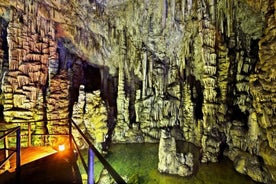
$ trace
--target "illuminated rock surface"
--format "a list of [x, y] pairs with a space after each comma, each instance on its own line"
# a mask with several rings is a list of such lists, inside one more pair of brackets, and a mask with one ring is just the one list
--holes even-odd
[[172, 137], [170, 131], [166, 130], [165, 130], [163, 132], [162, 130], [159, 146], [159, 152], [158, 150], [159, 157], [158, 170], [162, 173], [176, 174], [182, 176], [188, 176], [193, 174], [193, 166], [194, 168], [193, 159], [193, 154], [189, 152], [186, 156], [182, 153], [177, 153], [176, 146], [176, 142], [174, 137]]
[[[159, 142], [162, 129], [171, 129], [172, 138], [191, 142], [202, 149], [201, 162], [216, 162], [224, 155], [228, 156], [234, 163], [237, 171], [249, 175], [253, 180], [268, 183], [276, 180], [276, 137], [275, 99], [276, 51], [276, 3], [271, 0], [223, 0], [219, 1], [209, 0], [173, 0], [143, 1], [113, 0], [107, 1], [21, 0], [1, 0], [0, 5], [1, 27], [0, 52], [1, 100], [3, 116], [7, 127], [18, 122], [41, 121], [31, 126], [32, 134], [68, 133], [67, 120], [54, 120], [72, 117], [81, 120], [83, 126], [96, 142], [103, 143], [107, 149], [110, 142]], [[48, 141], [53, 144], [59, 140], [51, 136]], [[84, 84], [85, 90], [79, 93], [79, 86]], [[26, 125], [21, 134], [28, 134]], [[35, 139], [32, 144], [44, 144]], [[25, 146], [28, 140], [22, 139]]]
[[[100, 91], [96, 91], [92, 93], [85, 93], [84, 88], [84, 86], [80, 86], [80, 88], [78, 102], [75, 102], [73, 110], [73, 119], [79, 127], [81, 127], [82, 131], [89, 135], [88, 137], [91, 138], [91, 142], [95, 144], [96, 147], [101, 151], [102, 147], [101, 143], [105, 142], [105, 137], [107, 134], [108, 129], [107, 124], [107, 112], [106, 107], [100, 96]], [[79, 137], [78, 143], [80, 147], [83, 141], [82, 142], [81, 136], [76, 133], [78, 132], [74, 132], [76, 135], [73, 137]]]

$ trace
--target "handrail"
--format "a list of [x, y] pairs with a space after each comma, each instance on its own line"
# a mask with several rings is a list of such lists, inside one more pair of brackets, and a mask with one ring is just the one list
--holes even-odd
[[[94, 146], [88, 138], [84, 134], [74, 121], [71, 119], [69, 127], [70, 128], [69, 132], [72, 133], [72, 125], [74, 125], [74, 126], [77, 130], [88, 145], [89, 146], [88, 157], [88, 167], [85, 163], [84, 165], [85, 161], [83, 164], [88, 174], [88, 184], [90, 184], [94, 183], [94, 167], [93, 169], [94, 161], [94, 154], [96, 155], [99, 160], [108, 171], [115, 181], [119, 184], [126, 184], [126, 183], [123, 179], [114, 169], [106, 160]], [[72, 144], [71, 141], [73, 140], [77, 148], [77, 145], [74, 138], [72, 134], [71, 135], [70, 145]], [[78, 148], [77, 151], [79, 152], [80, 156], [81, 154]], [[82, 161], [83, 163], [83, 159], [82, 157]]]
[[[46, 121], [44, 120], [35, 120], [31, 121], [26, 121], [28, 122], [24, 121], [12, 122], [14, 124], [27, 124], [28, 126], [28, 147], [32, 146], [31, 139], [32, 136], [40, 136], [38, 135], [46, 136], [65, 135], [70, 136], [70, 134], [48, 134], [50, 133], [44, 134], [32, 134], [31, 131], [31, 125], [32, 123], [36, 123]], [[49, 119], [45, 120], [48, 122], [55, 121], [67, 120], [68, 121], [71, 119], [65, 118], [61, 118], [59, 119], [53, 119], [47, 120]], [[27, 136], [26, 134], [25, 136]]]
[[[14, 127], [10, 129], [6, 130], [0, 130], [0, 132], [5, 132], [3, 133], [5, 134], [0, 136], [0, 142], [3, 138], [4, 140], [4, 151], [5, 157], [3, 161], [0, 161], [0, 168], [4, 166], [9, 159], [14, 155], [16, 154], [16, 170], [18, 170], [20, 169], [21, 155], [20, 148], [21, 150], [21, 136], [29, 136], [28, 137], [28, 147], [32, 146], [31, 140], [32, 136], [69, 136], [71, 135], [67, 133], [65, 134], [58, 134], [56, 133], [52, 134], [46, 133], [48, 134], [32, 134], [31, 129], [31, 124], [33, 123], [42, 122], [45, 120], [36, 120], [34, 121], [27, 121], [29, 122], [24, 121], [12, 122], [14, 124], [20, 125], [20, 126]], [[9, 149], [8, 146], [8, 136], [10, 137], [14, 137], [14, 135], [9, 135], [15, 132], [16, 131], [17, 132], [16, 137], [16, 148], [14, 149]], [[28, 126], [28, 134], [22, 135], [21, 134], [21, 128], [21, 124], [27, 124]], [[60, 121], [67, 120], [68, 123], [69, 119], [67, 118], [61, 118], [59, 119], [55, 119], [47, 120], [47, 122], [54, 121]], [[8, 152], [11, 151], [10, 153]]]
[[11, 123], [15, 124], [16, 123], [20, 124], [29, 123], [34, 123], [46, 121], [49, 122], [54, 121], [69, 120], [71, 119], [67, 118], [61, 118], [59, 119], [49, 119], [45, 120], [41, 119], [42, 120], [30, 120], [22, 121], [24, 120], [20, 121], [13, 121], [9, 123]]
[[[0, 169], [16, 152], [16, 171], [18, 171], [20, 170], [21, 160], [21, 140], [20, 133], [21, 129], [20, 126], [16, 127], [11, 129], [6, 133], [0, 137], [0, 140], [4, 139], [4, 146], [5, 158], [0, 164]], [[16, 149], [11, 151], [13, 152], [10, 154], [7, 152], [12, 149], [9, 149], [8, 146], [8, 141], [7, 137], [14, 132], [16, 132]]]
[[[11, 134], [17, 130], [17, 128], [21, 128], [19, 126], [5, 131], [6, 133], [0, 137], [0, 141], [1, 140], [6, 137], [10, 134]], [[6, 132], [7, 131], [9, 132]]]
[[[88, 175], [88, 178], [87, 183], [89, 184], [93, 184], [94, 182], [94, 154], [103, 165], [118, 184], [126, 184], [126, 183], [123, 179], [114, 169], [101, 154], [94, 146], [84, 133], [81, 130], [78, 126], [72, 119], [64, 118], [62, 119], [58, 119], [46, 120], [49, 121], [53, 121], [68, 120], [69, 132], [70, 133], [64, 134], [31, 134], [31, 123], [34, 123], [44, 121], [42, 120], [37, 121], [21, 122], [14, 122], [12, 123], [24, 124], [28, 124], [28, 146], [31, 146], [31, 136], [38, 135], [43, 135], [47, 136], [52, 135], [65, 135], [69, 136], [69, 141], [71, 150], [73, 147], [72, 142], [72, 140], [79, 154], [83, 165]], [[7, 156], [5, 154], [5, 160], [1, 163], [0, 161], [0, 167], [2, 167], [7, 161], [11, 157], [15, 154], [15, 151], [17, 153], [16, 162], [16, 167], [18, 171], [20, 168], [20, 135], [20, 126], [19, 126], [10, 130], [0, 137], [0, 141], [4, 138], [6, 143], [7, 142], [7, 136], [11, 134], [16, 131], [17, 132], [16, 139], [16, 149], [11, 155]], [[89, 148], [88, 151], [88, 165], [86, 164], [84, 159], [79, 148], [78, 147], [75, 139], [72, 133], [72, 125], [73, 125], [87, 144]], [[8, 149], [5, 142], [5, 149], [5, 150], [9, 150]]]

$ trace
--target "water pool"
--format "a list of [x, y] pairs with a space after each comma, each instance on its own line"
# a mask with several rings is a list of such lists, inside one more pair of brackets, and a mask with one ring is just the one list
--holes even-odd
[[[157, 168], [158, 162], [158, 144], [151, 144], [148, 143], [144, 144], [114, 144], [112, 145], [108, 154], [106, 158], [108, 161], [121, 176], [129, 178], [136, 178], [139, 184], [255, 184], [248, 176], [242, 175], [236, 172], [233, 168], [232, 162], [226, 158], [223, 158], [219, 163], [215, 163], [199, 164], [198, 168], [196, 172], [193, 176], [187, 177], [181, 177], [173, 175], [162, 174], [158, 172]], [[100, 162], [96, 160], [95, 163], [95, 177], [98, 178], [103, 167]], [[83, 173], [83, 169], [81, 172]]]

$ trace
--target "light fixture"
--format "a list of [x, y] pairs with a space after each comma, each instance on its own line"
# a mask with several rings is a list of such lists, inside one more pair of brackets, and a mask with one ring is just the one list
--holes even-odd
[[61, 152], [65, 150], [65, 145], [64, 144], [60, 144], [58, 147], [58, 150]]

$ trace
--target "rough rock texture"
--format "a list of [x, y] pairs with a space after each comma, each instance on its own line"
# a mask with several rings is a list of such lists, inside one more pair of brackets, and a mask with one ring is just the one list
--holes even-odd
[[[63, 42], [57, 40], [56, 35], [57, 31], [55, 22], [48, 17], [49, 12], [45, 9], [44, 5], [34, 1], [30, 2], [26, 1], [19, 2], [15, 1], [1, 1], [1, 12], [3, 17], [1, 19], [1, 50], [0, 54], [1, 60], [1, 95], [3, 110], [2, 112], [5, 122], [15, 126], [20, 124], [22, 129], [22, 145], [27, 145], [28, 123], [31, 123], [32, 145], [42, 145], [46, 144], [57, 145], [68, 140], [68, 136], [50, 136], [44, 137], [40, 134], [68, 134], [68, 118], [70, 114], [69, 107], [75, 99], [72, 97], [74, 93], [74, 88], [78, 88], [84, 78], [80, 76], [72, 80], [72, 71], [81, 58], [67, 52]], [[83, 70], [75, 70], [76, 74]], [[12, 140], [13, 144], [16, 141]]]
[[194, 167], [193, 158], [193, 154], [191, 153], [186, 154], [182, 153], [177, 153], [175, 137], [172, 137], [170, 130], [162, 130], [159, 145], [159, 150], [158, 154], [159, 159], [158, 166], [158, 170], [162, 173], [176, 174], [182, 176], [188, 176], [193, 174]]
[[106, 169], [103, 169], [100, 174], [99, 180], [95, 183], [100, 184], [105, 184], [107, 183], [114, 184], [116, 183], [112, 177], [108, 172]]
[[[267, 9], [269, 10], [266, 14], [266, 22], [267, 26], [265, 30], [264, 35], [260, 40], [258, 44], [259, 46], [259, 57], [260, 61], [256, 65], [255, 70], [257, 72], [250, 76], [250, 90], [253, 97], [252, 106], [253, 106], [249, 122], [251, 122], [249, 131], [250, 135], [250, 144], [254, 145], [255, 151], [254, 153], [262, 157], [270, 172], [273, 180], [276, 181], [276, 163], [271, 160], [275, 160], [276, 146], [276, 103], [275, 99], [276, 91], [276, 70], [275, 66], [276, 60], [275, 56], [276, 50], [275, 43], [276, 45], [276, 4], [274, 1], [274, 7], [272, 1]], [[257, 144], [255, 143], [257, 140]]]
[[[0, 4], [1, 30], [0, 44], [1, 103], [3, 107], [3, 117], [8, 124], [20, 121], [41, 121], [32, 125], [32, 133], [66, 133], [66, 121], [47, 121], [56, 118], [66, 118], [72, 116], [73, 104], [78, 100], [78, 88], [82, 83], [89, 92], [99, 90], [106, 109], [104, 120], [108, 126], [96, 130], [105, 133], [107, 142], [156, 142], [160, 140], [161, 130], [169, 128], [175, 130], [173, 137], [193, 143], [202, 149], [202, 162], [217, 162], [222, 155], [226, 155], [234, 162], [236, 170], [249, 176], [256, 181], [270, 183], [276, 180], [275, 155], [276, 151], [275, 124], [275, 73], [276, 61], [275, 57], [276, 3], [272, 0], [158, 0], [154, 1], [146, 0], [114, 0], [110, 1], [88, 0], [79, 1], [49, 0], [2, 0]], [[101, 87], [92, 88], [96, 83], [90, 73], [96, 73], [93, 67], [97, 68]], [[84, 127], [93, 125], [87, 122]], [[50, 142], [57, 142], [53, 137]]]
[[[54, 30], [45, 32], [47, 24], [37, 25], [42, 27], [37, 31], [35, 28], [36, 21], [31, 21], [30, 17], [14, 10], [11, 14], [14, 19], [10, 21], [7, 28], [7, 36], [8, 58], [8, 70], [4, 71], [2, 87], [2, 91], [4, 95], [3, 108], [4, 120], [10, 123], [43, 120], [45, 115], [43, 109], [46, 104], [45, 99], [43, 96], [43, 88], [47, 85], [48, 73], [48, 60], [51, 59], [56, 60], [56, 43], [54, 42], [52, 37]], [[42, 121], [34, 126], [32, 130], [39, 134], [45, 133], [45, 122]], [[22, 135], [27, 135], [27, 125], [22, 125]], [[26, 142], [25, 136], [21, 141]]]
[[[92, 93], [85, 93], [84, 88], [81, 84], [80, 88], [78, 102], [75, 102], [73, 109], [73, 114], [72, 118], [79, 127], [81, 127], [82, 131], [89, 135], [89, 138], [91, 138], [91, 140], [99, 150], [102, 150], [102, 143], [104, 143], [108, 131], [107, 122], [107, 112], [106, 107], [100, 96], [100, 91], [96, 91]], [[78, 142], [79, 146], [82, 146], [83, 141], [78, 133], [79, 132], [74, 132], [75, 138], [79, 137]]]

